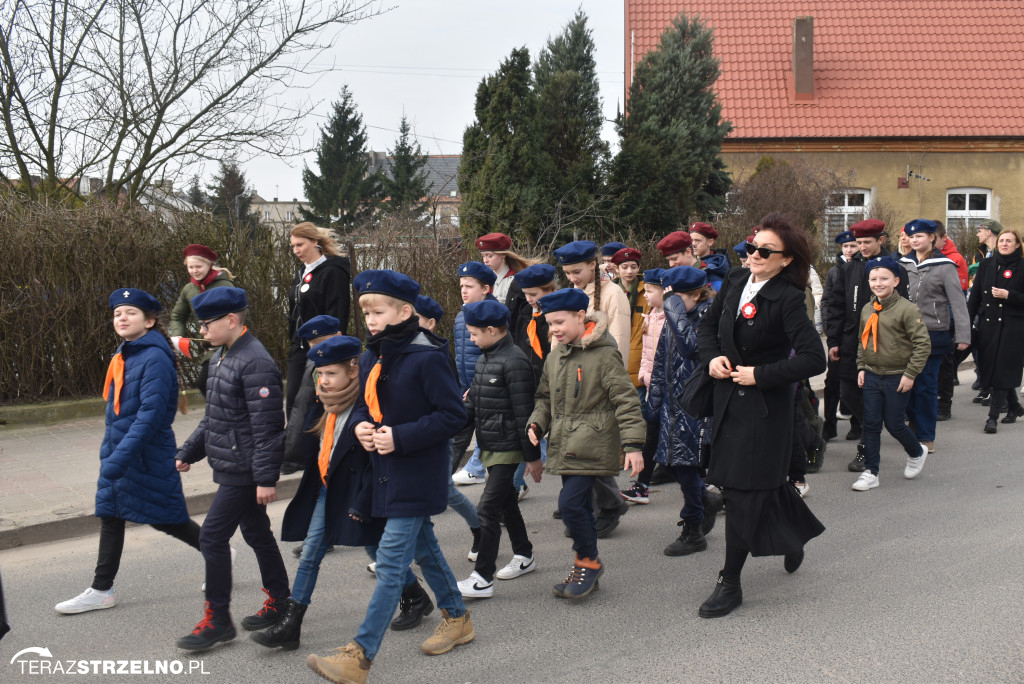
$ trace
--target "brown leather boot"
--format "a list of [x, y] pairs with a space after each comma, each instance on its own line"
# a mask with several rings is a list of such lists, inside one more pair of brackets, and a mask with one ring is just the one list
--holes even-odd
[[308, 667], [325, 679], [340, 684], [365, 684], [372, 662], [365, 657], [364, 649], [352, 640], [346, 646], [336, 649], [333, 655], [323, 657], [313, 654], [308, 655], [306, 660]]
[[458, 645], [468, 643], [475, 638], [475, 632], [468, 610], [462, 617], [452, 618], [446, 610], [442, 610], [443, 621], [435, 630], [434, 635], [426, 640], [421, 646], [422, 652], [428, 655], [438, 655], [446, 653]]

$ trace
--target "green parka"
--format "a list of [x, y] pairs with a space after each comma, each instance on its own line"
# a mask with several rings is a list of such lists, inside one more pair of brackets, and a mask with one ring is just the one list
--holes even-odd
[[586, 322], [593, 323], [578, 343], [554, 346], [545, 361], [530, 421], [538, 426], [542, 435], [548, 433], [548, 457], [545, 472], [555, 475], [615, 476], [622, 467], [621, 450], [640, 451], [645, 439], [646, 429], [637, 392], [624, 365], [616, 342], [607, 331], [607, 318], [601, 311], [586, 315]]
[[[190, 280], [182, 289], [170, 315], [168, 328], [170, 336], [200, 338], [201, 336], [196, 329], [190, 332], [189, 327], [190, 320], [194, 320], [194, 314], [191, 304], [191, 299], [202, 291], [199, 287]], [[204, 288], [208, 290], [217, 287], [233, 286], [233, 282], [225, 271], [218, 271], [218, 275]], [[203, 354], [201, 361], [207, 361], [216, 350], [212, 348]]]
[[923, 370], [931, 351], [931, 343], [927, 328], [923, 322], [920, 310], [911, 302], [895, 291], [888, 297], [879, 301], [876, 295], [872, 294], [868, 305], [862, 309], [859, 331], [862, 335], [866, 324], [874, 312], [873, 303], [880, 301], [883, 308], [879, 313], [878, 326], [878, 347], [876, 352], [873, 340], [869, 341], [866, 349], [858, 337], [857, 368], [879, 375], [904, 375], [914, 380]]

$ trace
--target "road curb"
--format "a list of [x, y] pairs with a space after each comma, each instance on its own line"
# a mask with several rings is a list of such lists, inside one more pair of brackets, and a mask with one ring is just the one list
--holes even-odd
[[[56, 401], [31, 404], [13, 404], [0, 407], [0, 429], [55, 424], [76, 420], [99, 417], [103, 416], [106, 409], [107, 401], [99, 397]], [[204, 399], [197, 389], [186, 390], [186, 397], [190, 407], [197, 408], [204, 406]]]

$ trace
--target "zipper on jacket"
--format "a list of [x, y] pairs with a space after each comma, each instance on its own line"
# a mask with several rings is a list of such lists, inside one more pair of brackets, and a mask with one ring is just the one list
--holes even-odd
[[575, 386], [574, 394], [574, 398], [577, 398], [579, 393], [580, 387], [582, 380], [582, 367], [580, 364], [577, 369], [577, 376]]

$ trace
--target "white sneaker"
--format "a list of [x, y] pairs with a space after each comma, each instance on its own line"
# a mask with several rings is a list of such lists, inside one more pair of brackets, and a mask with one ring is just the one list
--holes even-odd
[[511, 561], [504, 567], [497, 571], [496, 578], [503, 580], [510, 580], [533, 571], [537, 568], [533, 557], [527, 557], [520, 555], [514, 555]]
[[466, 485], [483, 484], [486, 480], [486, 473], [483, 477], [479, 477], [471, 473], [464, 469], [461, 469], [452, 476], [452, 481], [457, 485]]
[[493, 582], [488, 582], [477, 572], [473, 571], [467, 579], [458, 582], [457, 584], [462, 596], [466, 598], [489, 598], [493, 596]]
[[[233, 569], [236, 559], [237, 553], [236, 549], [234, 547], [230, 547], [231, 563]], [[201, 586], [201, 591], [205, 593], [206, 587], [206, 582], [204, 581]]]
[[56, 605], [55, 609], [58, 613], [67, 614], [74, 614], [97, 610], [113, 608], [116, 604], [116, 599], [112, 589], [105, 591], [98, 591], [90, 587], [74, 598]]
[[858, 479], [853, 483], [852, 488], [855, 491], [866, 491], [875, 488], [879, 486], [879, 478], [869, 470], [865, 470], [860, 475]]
[[836, 418], [839, 420], [850, 420], [853, 414], [844, 413], [837, 409], [836, 414]]
[[529, 493], [529, 488], [527, 484], [523, 484], [519, 490], [518, 497], [518, 501], [523, 501], [527, 497]]
[[376, 567], [377, 563], [375, 561], [370, 563], [367, 566], [367, 571], [370, 573], [375, 575]]
[[915, 479], [920, 473], [924, 466], [926, 458], [929, 452], [927, 444], [920, 444], [921, 450], [919, 457], [908, 457], [904, 473], [905, 479]]

